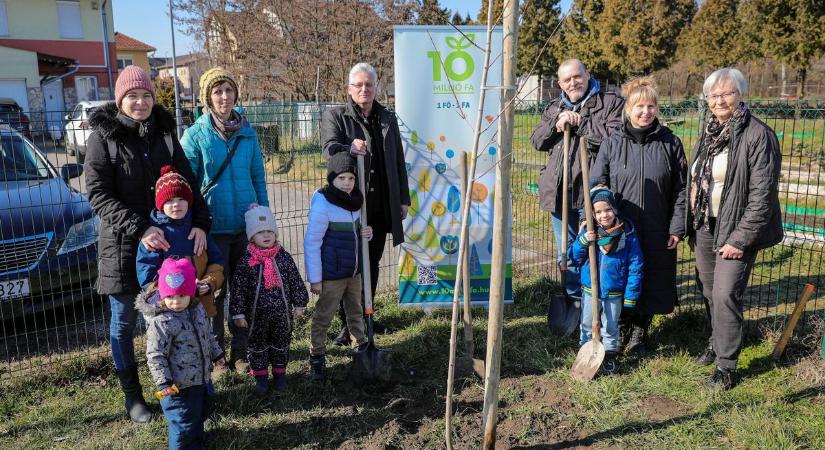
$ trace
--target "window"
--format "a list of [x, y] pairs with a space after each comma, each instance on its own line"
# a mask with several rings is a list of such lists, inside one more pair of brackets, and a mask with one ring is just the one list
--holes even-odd
[[126, 67], [130, 65], [133, 65], [133, 59], [130, 57], [118, 57], [117, 60], [117, 66], [118, 70], [122, 70]]
[[83, 37], [81, 20], [80, 5], [79, 1], [75, 0], [56, 0], [57, 10], [59, 34], [61, 38], [78, 39]]
[[96, 76], [77, 76], [75, 79], [75, 84], [78, 102], [85, 101], [93, 101], [98, 99], [97, 80]]
[[6, 0], [0, 0], [0, 36], [9, 36], [8, 19], [6, 8]]

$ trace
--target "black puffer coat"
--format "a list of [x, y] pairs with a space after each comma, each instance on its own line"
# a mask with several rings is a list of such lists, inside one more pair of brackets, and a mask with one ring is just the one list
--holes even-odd
[[[744, 251], [754, 251], [770, 247], [782, 241], [784, 235], [778, 189], [781, 166], [781, 156], [779, 144], [775, 132], [763, 122], [751, 115], [750, 111], [746, 111], [745, 116], [732, 131], [729, 147], [727, 170], [719, 208], [714, 237], [714, 252], [727, 244]], [[705, 135], [703, 131], [691, 161], [692, 168], [702, 150], [702, 146]], [[693, 235], [692, 225], [693, 221], [688, 200], [686, 203], [689, 234]]]
[[591, 170], [591, 183], [604, 183], [621, 196], [619, 207], [621, 215], [629, 219], [636, 225], [644, 258], [642, 293], [637, 306], [644, 314], [664, 314], [672, 312], [677, 303], [676, 276], [677, 250], [667, 250], [668, 236], [673, 235], [683, 238], [686, 232], [684, 210], [686, 190], [687, 165], [682, 143], [667, 127], [658, 124], [639, 144], [624, 128], [614, 133], [601, 145], [598, 156]]
[[[175, 125], [174, 118], [162, 107], [155, 104], [150, 119], [151, 123], [147, 140], [139, 136], [138, 128], [133, 121], [120, 119], [114, 103], [109, 103], [98, 109], [88, 121], [93, 131], [87, 140], [87, 153], [84, 168], [87, 192], [91, 206], [101, 220], [98, 241], [98, 270], [97, 290], [100, 295], [139, 293], [136, 271], [136, 256], [139, 239], [149, 226], [149, 214], [154, 208], [154, 188], [161, 167], [172, 164], [189, 182], [190, 186], [198, 186], [187, 159], [177, 139], [173, 138], [174, 158], [170, 156], [164, 140], [164, 133], [174, 133]], [[211, 225], [211, 216], [199, 190], [194, 190], [194, 205], [190, 205], [193, 215], [193, 226], [208, 232]], [[111, 162], [107, 144], [108, 138], [118, 143], [115, 165]]]
[[[569, 181], [572, 187], [572, 194], [569, 203], [571, 210], [583, 208], [582, 189], [582, 180], [578, 152], [579, 135], [584, 135], [590, 156], [589, 164], [592, 164], [601, 143], [613, 132], [621, 127], [624, 102], [622, 98], [613, 93], [598, 92], [584, 102], [579, 112], [582, 116], [582, 125], [572, 129], [570, 152], [570, 176]], [[530, 140], [536, 150], [549, 153], [546, 165], [541, 171], [539, 182], [540, 205], [543, 210], [551, 212], [561, 211], [561, 192], [564, 133], [556, 131], [555, 127], [560, 113], [568, 109], [560, 98], [555, 98], [546, 108], [539, 123], [533, 131]]]

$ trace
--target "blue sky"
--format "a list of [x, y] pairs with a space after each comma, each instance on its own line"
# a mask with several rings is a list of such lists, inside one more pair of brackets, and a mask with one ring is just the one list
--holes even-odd
[[[154, 56], [172, 56], [171, 32], [168, 11], [168, 0], [112, 0], [115, 30], [147, 43], [157, 48]], [[440, 0], [440, 5], [453, 11], [459, 10], [464, 16], [468, 11], [474, 19], [480, 8], [481, 0]], [[194, 39], [190, 36], [184, 34], [178, 25], [175, 35], [176, 51], [178, 55], [189, 53], [196, 49]], [[562, 9], [566, 10], [572, 0], [561, 0]]]

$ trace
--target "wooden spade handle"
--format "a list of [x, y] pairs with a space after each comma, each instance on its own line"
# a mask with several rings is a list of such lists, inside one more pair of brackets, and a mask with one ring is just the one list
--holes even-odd
[[[588, 244], [588, 249], [590, 269], [591, 289], [592, 340], [595, 342], [600, 342], [600, 312], [599, 295], [600, 295], [596, 245], [595, 241]], [[592, 204], [589, 189], [589, 169], [585, 138], [581, 136], [579, 142], [579, 158], [581, 167], [582, 179], [582, 187], [586, 222], [588, 231], [595, 231], [595, 227], [592, 208]]]
[[562, 168], [563, 172], [562, 179], [562, 222], [561, 241], [562, 259], [560, 263], [560, 267], [562, 271], [567, 271], [567, 260], [566, 253], [568, 245], [568, 234], [569, 220], [568, 216], [569, 202], [569, 178], [570, 166], [569, 157], [571, 133], [569, 124], [565, 124], [563, 146], [563, 163]]
[[[372, 315], [373, 311], [373, 302], [371, 289], [371, 279], [369, 255], [369, 240], [358, 233], [362, 244], [361, 248], [362, 252], [362, 280], [364, 297], [365, 315]], [[365, 178], [366, 176], [364, 159], [364, 155], [357, 155], [357, 168], [358, 172], [357, 176], [360, 190], [362, 191], [363, 200], [361, 211], [361, 227], [367, 227], [367, 198]]]
[[773, 360], [778, 360], [784, 351], [786, 346], [807, 303], [815, 291], [814, 285], [807, 283], [804, 288], [788, 322], [775, 347], [772, 356]]

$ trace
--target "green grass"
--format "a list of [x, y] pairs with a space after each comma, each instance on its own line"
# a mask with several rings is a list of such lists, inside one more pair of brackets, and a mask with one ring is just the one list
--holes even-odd
[[[656, 319], [651, 333], [656, 349], [646, 356], [623, 358], [621, 375], [599, 378], [588, 384], [575, 383], [567, 374], [576, 352], [576, 341], [551, 334], [545, 326], [545, 298], [558, 287], [545, 279], [517, 280], [515, 290], [519, 303], [506, 309], [497, 447], [536, 446], [675, 449], [680, 448], [825, 448], [825, 392], [822, 387], [823, 361], [797, 357], [813, 351], [793, 345], [791, 363], [775, 366], [769, 360], [772, 343], [750, 334], [739, 362], [744, 380], [730, 392], [711, 391], [702, 386], [711, 369], [695, 365], [690, 357], [703, 348], [702, 316], [694, 310]], [[450, 313], [441, 310], [428, 315], [421, 311], [398, 308], [392, 296], [380, 298], [379, 319], [398, 331], [378, 338], [379, 346], [393, 348], [394, 380], [389, 385], [358, 387], [348, 380], [349, 355], [341, 348], [330, 351], [330, 382], [318, 387], [307, 382], [308, 319], [298, 320], [288, 373], [289, 392], [259, 400], [252, 395], [252, 380], [232, 373], [217, 383], [219, 422], [211, 428], [213, 448], [443, 448], [443, 415]], [[134, 426], [122, 417], [122, 399], [108, 359], [81, 359], [48, 374], [32, 374], [8, 381], [0, 398], [0, 448], [160, 448], [166, 445], [165, 422], [161, 419], [147, 426]], [[481, 438], [480, 418], [483, 401], [483, 382], [474, 378], [460, 378], [456, 385], [455, 443], [457, 448], [479, 448]], [[477, 355], [485, 355], [486, 312], [475, 309], [474, 328]], [[142, 368], [142, 379], [148, 380], [148, 372]], [[152, 387], [144, 386], [147, 397]]]

